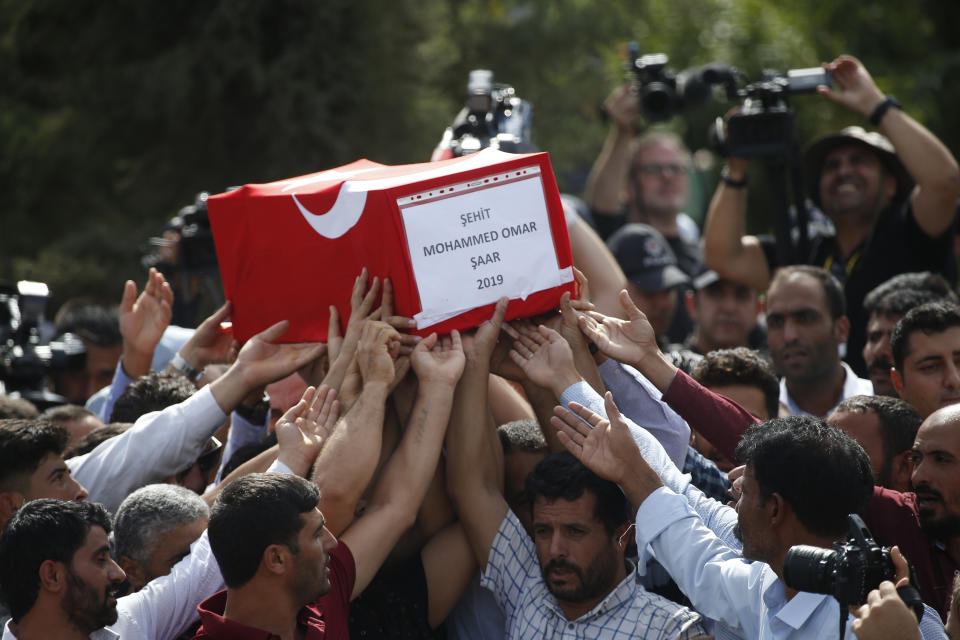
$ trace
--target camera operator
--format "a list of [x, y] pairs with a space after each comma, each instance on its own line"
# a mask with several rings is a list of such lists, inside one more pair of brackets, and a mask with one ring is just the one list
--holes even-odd
[[[862, 63], [846, 54], [826, 65], [840, 90], [819, 86], [818, 93], [864, 117], [881, 132], [867, 132], [855, 126], [816, 141], [807, 151], [804, 159], [806, 179], [813, 200], [832, 221], [836, 234], [811, 239], [811, 251], [805, 262], [822, 266], [832, 272], [844, 285], [851, 324], [846, 359], [860, 376], [866, 372], [861, 353], [864, 343], [866, 319], [862, 300], [870, 289], [900, 272], [929, 270], [944, 273], [955, 280], [950, 229], [960, 185], [960, 170], [950, 152], [934, 135], [907, 114], [893, 97], [883, 95]], [[774, 246], [745, 234], [746, 182], [747, 160], [729, 156], [707, 215], [704, 233], [706, 264], [724, 277], [748, 283], [757, 290], [765, 290], [776, 264]]]
[[[678, 267], [691, 279], [704, 272], [702, 253], [699, 246], [699, 230], [695, 222], [682, 211], [688, 201], [691, 154], [678, 135], [662, 130], [649, 131], [634, 139], [635, 126], [640, 110], [638, 97], [632, 84], [616, 89], [604, 103], [604, 108], [611, 121], [610, 131], [600, 154], [593, 165], [588, 181], [586, 198], [595, 228], [605, 241], [626, 223], [642, 223], [650, 225], [662, 234], [676, 258]], [[687, 310], [681, 306], [670, 327], [670, 340], [682, 343], [693, 329], [693, 323]], [[691, 288], [685, 285], [680, 292], [681, 297]]]

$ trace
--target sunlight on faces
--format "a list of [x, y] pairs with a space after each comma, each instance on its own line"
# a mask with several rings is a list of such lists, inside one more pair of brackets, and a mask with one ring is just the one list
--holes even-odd
[[903, 361], [903, 370], [895, 373], [894, 382], [900, 397], [912, 405], [922, 416], [926, 417], [939, 408], [960, 402], [960, 327], [950, 327], [946, 331], [929, 334], [919, 331], [912, 332], [908, 337], [906, 355]]
[[775, 281], [767, 294], [766, 309], [769, 348], [777, 371], [789, 381], [808, 383], [826, 379], [839, 362], [838, 346], [846, 340], [846, 333], [841, 325], [843, 319], [832, 321], [825, 293], [819, 281], [804, 273], [795, 273], [783, 279]]
[[694, 293], [690, 293], [693, 298], [691, 316], [696, 323], [700, 338], [707, 343], [709, 350], [747, 346], [750, 332], [756, 323], [759, 307], [756, 292], [749, 287], [724, 280], [720, 280]]
[[325, 526], [325, 519], [317, 507], [301, 516], [304, 524], [298, 534], [298, 549], [295, 554], [294, 571], [291, 581], [291, 587], [298, 600], [304, 604], [312, 602], [329, 591], [331, 587], [327, 565], [329, 561], [329, 555], [337, 545], [337, 540]]
[[76, 627], [86, 634], [118, 621], [117, 604], [118, 590], [125, 577], [124, 573], [110, 557], [108, 537], [102, 526], [92, 525], [83, 546], [75, 553], [70, 565], [67, 569], [67, 588], [61, 601], [61, 606], [67, 616]]
[[536, 499], [533, 512], [533, 527], [534, 539], [544, 580], [551, 593], [561, 602], [577, 603], [602, 598], [614, 587], [620, 560], [610, 534], [594, 514], [596, 496], [586, 490], [581, 497], [573, 501], [561, 499], [549, 502], [542, 497]]
[[70, 501], [81, 501], [87, 499], [88, 493], [71, 474], [61, 455], [49, 452], [41, 461], [37, 469], [30, 477], [26, 497], [27, 501], [43, 498], [52, 498]]
[[921, 526], [928, 535], [943, 540], [960, 534], [960, 407], [953, 406], [937, 411], [925, 420], [918, 431], [913, 448], [913, 460], [914, 468], [912, 480], [917, 499], [917, 504]]
[[[634, 163], [634, 177], [636, 182], [629, 185], [629, 189], [633, 190], [639, 187], [639, 194], [635, 194], [644, 213], [652, 215], [676, 215], [686, 206], [689, 189], [687, 174], [689, 159], [683, 151], [667, 141], [659, 141], [646, 146], [639, 154]], [[683, 168], [678, 172], [676, 168]]]
[[837, 218], [845, 215], [858, 213], [874, 215], [893, 197], [896, 189], [895, 177], [886, 175], [882, 162], [876, 154], [863, 145], [854, 143], [835, 148], [825, 156], [819, 182], [822, 209], [830, 218]]
[[744, 471], [741, 487], [741, 494], [735, 507], [738, 515], [738, 520], [733, 533], [743, 544], [742, 556], [749, 560], [767, 562], [776, 555], [775, 543], [766, 535], [767, 525], [766, 501], [762, 497], [751, 466], [747, 465]]
[[897, 322], [902, 316], [898, 315], [894, 316], [871, 313], [867, 326], [866, 341], [862, 351], [862, 355], [868, 367], [868, 375], [873, 385], [875, 395], [898, 396], [890, 376], [890, 370], [893, 366], [893, 357], [890, 345], [890, 337]]

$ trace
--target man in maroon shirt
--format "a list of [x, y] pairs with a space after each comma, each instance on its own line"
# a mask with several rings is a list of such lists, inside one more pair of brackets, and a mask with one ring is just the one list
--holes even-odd
[[340, 544], [326, 528], [324, 518], [318, 508], [320, 492], [316, 485], [300, 477], [283, 473], [251, 474], [236, 481], [223, 490], [214, 506], [209, 525], [211, 545], [228, 588], [205, 601], [199, 607], [202, 625], [195, 638], [262, 639], [265, 631], [283, 639], [347, 637], [347, 615], [356, 577], [355, 563], [348, 547]]
[[[211, 546], [228, 589], [209, 598], [198, 606], [202, 625], [194, 639], [236, 640], [274, 638], [285, 640], [348, 639], [348, 603], [366, 588], [404, 531], [412, 526], [436, 468], [457, 385], [465, 360], [458, 332], [440, 341], [434, 333], [418, 343], [409, 357], [418, 381], [417, 395], [402, 439], [375, 482], [366, 511], [342, 532], [339, 543], [325, 526], [325, 518], [319, 509], [320, 489], [310, 482], [288, 474], [252, 474], [227, 486], [215, 501], [208, 527]], [[362, 415], [382, 426], [384, 406], [396, 371], [388, 345], [400, 335], [387, 324], [374, 322], [369, 332], [371, 343], [358, 358], [364, 385], [358, 399], [334, 429], [332, 436]], [[303, 467], [309, 470], [317, 449]]]

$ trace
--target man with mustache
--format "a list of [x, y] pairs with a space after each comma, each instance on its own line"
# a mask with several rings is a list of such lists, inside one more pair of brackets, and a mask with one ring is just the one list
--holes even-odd
[[872, 394], [872, 386], [869, 381], [858, 377], [847, 364], [840, 360], [839, 347], [846, 342], [850, 325], [845, 312], [845, 302], [840, 283], [823, 268], [801, 265], [780, 268], [776, 273], [767, 292], [766, 315], [769, 347], [777, 372], [782, 376], [780, 402], [793, 414], [807, 414], [824, 417], [842, 400], [855, 395]]
[[[818, 93], [866, 118], [880, 133], [852, 126], [816, 141], [807, 151], [804, 158], [806, 183], [812, 200], [832, 222], [835, 233], [811, 238], [810, 253], [798, 259], [805, 263], [823, 266], [841, 280], [848, 304], [851, 327], [846, 359], [860, 375], [866, 372], [861, 357], [867, 321], [862, 302], [868, 291], [898, 273], [927, 270], [944, 273], [952, 283], [957, 279], [953, 255], [951, 226], [960, 185], [960, 168], [950, 152], [935, 136], [907, 114], [892, 96], [884, 96], [861, 61], [845, 54], [824, 67], [833, 73], [834, 88], [819, 86]], [[766, 289], [772, 272], [778, 266], [773, 244], [746, 234], [747, 160], [728, 156], [722, 178], [709, 209], [704, 230], [704, 259], [708, 267], [733, 280], [749, 283], [758, 290]]]
[[[497, 342], [506, 307], [501, 300], [494, 316], [465, 341], [466, 367], [458, 388], [447, 436], [447, 488], [483, 575], [481, 584], [492, 592], [507, 618], [507, 638], [574, 637], [691, 639], [705, 634], [698, 614], [645, 590], [638, 582], [638, 567], [624, 558], [630, 537], [631, 511], [625, 496], [615, 484], [594, 474], [567, 452], [554, 453], [540, 461], [526, 479], [527, 500], [532, 521], [532, 540], [503, 495], [503, 453], [492, 428], [487, 399], [491, 355]], [[537, 355], [517, 341], [510, 358], [525, 371], [531, 381], [557, 396], [579, 375], [568, 368], [553, 375], [547, 348], [536, 348]], [[541, 326], [541, 331], [562, 342], [560, 336]], [[524, 344], [536, 346], [531, 339]]]
[[892, 332], [898, 321], [911, 309], [926, 303], [940, 300], [956, 304], [959, 300], [947, 281], [939, 274], [928, 272], [898, 274], [870, 291], [864, 300], [864, 308], [868, 316], [866, 328], [866, 339], [862, 354], [867, 367], [867, 373], [873, 385], [875, 395], [899, 397], [891, 379], [890, 372], [894, 365], [890, 342]]
[[117, 601], [125, 574], [111, 558], [108, 537], [111, 528], [109, 516], [100, 504], [41, 499], [28, 503], [16, 512], [8, 523], [0, 540], [0, 585], [10, 605], [12, 620], [3, 633], [3, 638], [26, 640], [52, 638], [67, 640], [85, 640], [89, 638], [113, 638], [117, 635], [102, 628], [118, 621]]

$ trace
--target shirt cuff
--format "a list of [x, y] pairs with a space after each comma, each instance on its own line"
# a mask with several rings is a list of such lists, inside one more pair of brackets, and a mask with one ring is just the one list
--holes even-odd
[[284, 473], [288, 474], [295, 475], [292, 470], [284, 463], [277, 459], [269, 466], [266, 472], [269, 473]]
[[661, 487], [651, 493], [638, 509], [636, 517], [636, 538], [638, 549], [643, 549], [673, 523], [690, 516], [697, 516], [691, 510], [685, 496], [676, 493], [667, 487]]
[[568, 408], [569, 402], [575, 401], [607, 419], [603, 398], [586, 382], [582, 380], [566, 388], [562, 393], [560, 399], [561, 404], [564, 408]]

